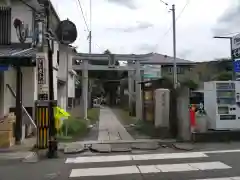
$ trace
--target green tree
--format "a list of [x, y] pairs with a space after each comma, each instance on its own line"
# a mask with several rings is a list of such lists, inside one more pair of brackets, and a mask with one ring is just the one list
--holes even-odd
[[232, 72], [228, 71], [223, 71], [225, 72], [222, 72], [218, 74], [214, 77], [213, 76], [213, 80], [220, 81], [227, 81], [232, 79]]
[[183, 81], [181, 84], [188, 87], [190, 90], [194, 90], [198, 88], [198, 84], [194, 81], [190, 79], [186, 79], [188, 80]]

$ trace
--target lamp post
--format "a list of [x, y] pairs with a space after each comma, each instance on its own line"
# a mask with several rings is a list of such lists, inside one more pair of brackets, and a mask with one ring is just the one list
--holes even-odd
[[232, 52], [232, 42], [233, 38], [228, 36], [215, 36], [212, 38], [219, 39], [229, 39], [230, 41], [230, 55], [232, 63], [232, 69], [233, 67], [232, 72], [232, 80], [235, 80], [235, 76], [234, 65], [234, 60]]

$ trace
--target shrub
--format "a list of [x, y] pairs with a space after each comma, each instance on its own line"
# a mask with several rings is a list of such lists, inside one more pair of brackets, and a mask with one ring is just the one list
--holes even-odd
[[70, 136], [74, 137], [79, 136], [85, 135], [86, 134], [88, 130], [86, 121], [81, 119], [76, 118], [72, 118], [70, 117], [69, 119], [64, 121], [62, 126], [61, 129], [61, 133], [65, 135], [66, 127], [67, 129], [67, 135]]

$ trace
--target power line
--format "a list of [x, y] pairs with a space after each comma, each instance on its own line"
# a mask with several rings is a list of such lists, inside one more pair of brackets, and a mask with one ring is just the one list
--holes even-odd
[[[189, 5], [190, 1], [191, 0], [187, 0], [186, 4], [185, 5], [181, 11], [176, 18], [175, 22], [176, 20], [176, 24], [177, 22], [185, 10], [188, 5]], [[173, 26], [171, 25], [163, 35], [162, 37], [161, 35], [161, 39], [162, 39], [172, 30]], [[155, 48], [154, 50], [155, 52], [158, 47], [159, 43], [157, 43]], [[161, 2], [166, 3], [164, 2], [160, 0]], [[160, 43], [160, 40], [159, 41]]]
[[[92, 37], [92, 21], [91, 23], [92, 19], [92, 4], [91, 0], [90, 1], [90, 24], [89, 22], [90, 26], [90, 27], [88, 26], [84, 13], [82, 5], [80, 1], [81, 0], [77, 0], [78, 4], [79, 4], [82, 16], [87, 30], [89, 34], [88, 33], [87, 39], [93, 38]], [[101, 49], [99, 45], [95, 43], [96, 46], [100, 49]], [[90, 48], [90, 43], [89, 46]]]
[[80, 0], [77, 0], [80, 7], [80, 8], [84, 22], [88, 32], [90, 32], [86, 19], [84, 15], [83, 9], [81, 4]]
[[190, 1], [191, 0], [187, 0], [186, 4], [185, 5], [179, 14], [176, 19], [176, 21], [180, 18], [183, 13], [188, 5], [189, 5]]
[[164, 2], [166, 1], [160, 0], [160, 2], [166, 5], [167, 7], [168, 5], [168, 3]]

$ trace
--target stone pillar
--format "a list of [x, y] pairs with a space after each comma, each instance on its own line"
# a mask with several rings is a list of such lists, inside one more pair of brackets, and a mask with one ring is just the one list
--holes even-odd
[[84, 67], [82, 71], [82, 90], [83, 106], [83, 118], [87, 120], [87, 116], [88, 102], [88, 62], [87, 60], [83, 60], [83, 67]]
[[[128, 73], [128, 92], [129, 96], [128, 94], [129, 104], [129, 110], [132, 115], [133, 111], [132, 113], [133, 109], [132, 105], [133, 107], [134, 97], [134, 71], [129, 70]], [[128, 63], [130, 64], [127, 66], [132, 67], [132, 64]]]
[[178, 123], [177, 122], [178, 128], [178, 138], [186, 141], [191, 140], [190, 122], [189, 107], [189, 89], [185, 87], [178, 89], [177, 101], [177, 110], [176, 112]]
[[141, 76], [140, 63], [141, 62], [137, 61], [135, 63], [136, 72], [135, 77], [135, 85], [136, 91], [135, 95], [136, 99], [136, 114], [137, 120], [142, 120], [142, 95], [141, 84], [139, 84], [141, 81]]

